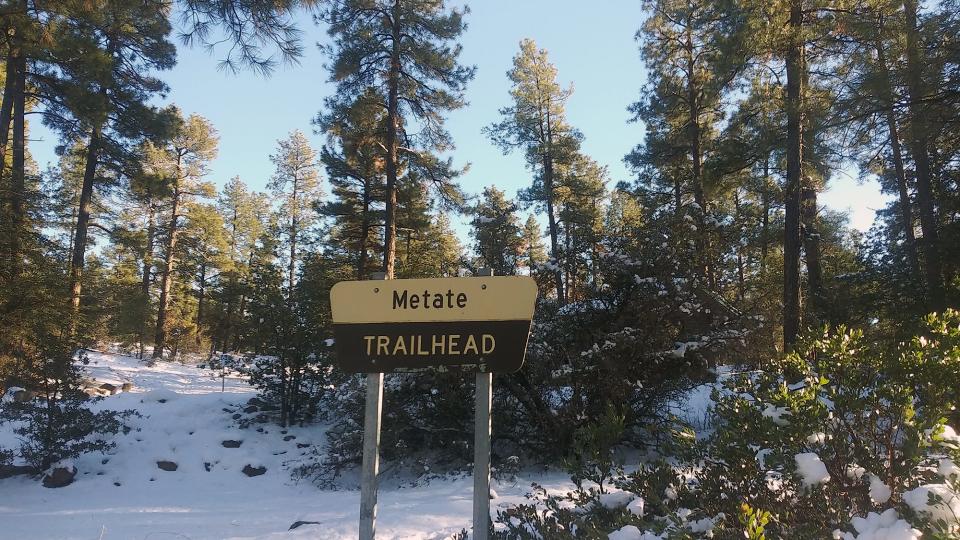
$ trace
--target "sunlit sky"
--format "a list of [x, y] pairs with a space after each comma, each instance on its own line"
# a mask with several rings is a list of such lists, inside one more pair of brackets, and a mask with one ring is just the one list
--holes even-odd
[[[447, 125], [457, 146], [454, 161], [471, 167], [460, 183], [468, 193], [479, 193], [484, 186], [495, 185], [512, 195], [530, 183], [531, 176], [520, 153], [504, 156], [481, 132], [482, 128], [498, 118], [498, 109], [508, 104], [509, 83], [505, 74], [522, 38], [532, 38], [550, 53], [550, 59], [558, 68], [561, 85], [573, 82], [575, 91], [567, 106], [568, 121], [586, 135], [582, 150], [609, 169], [610, 185], [632, 178], [622, 160], [624, 155], [643, 138], [643, 125], [628, 122], [627, 105], [637, 100], [646, 76], [634, 37], [644, 18], [639, 0], [606, 0], [601, 3], [566, 0], [474, 0], [467, 18], [469, 26], [463, 40], [462, 63], [478, 66], [476, 77], [467, 88], [468, 107], [449, 114]], [[315, 43], [328, 38], [306, 13], [300, 19], [306, 50], [298, 65], [280, 67], [268, 78], [248, 72], [233, 74], [216, 69], [224, 51], [179, 46], [177, 67], [161, 75], [171, 88], [166, 101], [176, 103], [186, 114], [197, 113], [209, 119], [220, 133], [220, 149], [208, 179], [220, 185], [237, 174], [255, 190], [263, 190], [273, 170], [269, 155], [275, 151], [277, 141], [296, 128], [306, 133], [318, 150], [325, 138], [313, 132], [311, 121], [332, 89]], [[838, 174], [819, 201], [830, 208], [850, 211], [851, 225], [864, 231], [873, 222], [874, 210], [883, 207], [885, 199], [875, 182], [859, 184], [854, 174]], [[55, 137], [43, 128], [32, 128], [31, 151], [43, 170], [48, 162], [55, 162]], [[466, 241], [466, 218], [459, 219], [458, 231]]]

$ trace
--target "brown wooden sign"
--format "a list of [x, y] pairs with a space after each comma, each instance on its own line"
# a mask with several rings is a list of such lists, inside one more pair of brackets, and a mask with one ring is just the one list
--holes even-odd
[[349, 372], [368, 373], [438, 369], [460, 369], [487, 372], [512, 372], [521, 368], [526, 348], [537, 291], [534, 280], [524, 276], [481, 277], [340, 282], [331, 289], [335, 345], [340, 366]]

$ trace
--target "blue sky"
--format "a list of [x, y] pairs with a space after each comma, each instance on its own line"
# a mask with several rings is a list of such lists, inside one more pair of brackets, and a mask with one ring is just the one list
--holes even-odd
[[[638, 98], [645, 76], [634, 35], [644, 18], [640, 0], [606, 0], [597, 3], [574, 0], [473, 0], [467, 20], [469, 27], [463, 40], [462, 62], [477, 66], [477, 75], [467, 89], [468, 107], [450, 114], [447, 124], [457, 146], [454, 158], [458, 164], [470, 163], [470, 170], [462, 179], [462, 186], [470, 193], [479, 193], [484, 186], [495, 185], [512, 195], [531, 181], [520, 153], [505, 156], [480, 133], [482, 128], [498, 118], [498, 109], [508, 104], [509, 85], [506, 75], [521, 39], [530, 37], [549, 52], [563, 85], [573, 81], [575, 90], [567, 107], [568, 121], [585, 133], [584, 152], [609, 168], [611, 184], [631, 178], [621, 158], [643, 138], [643, 126], [628, 122], [627, 106]], [[186, 114], [197, 113], [209, 119], [220, 133], [220, 150], [209, 179], [220, 185], [237, 174], [254, 189], [263, 190], [273, 170], [268, 156], [275, 151], [276, 142], [295, 129], [303, 130], [319, 149], [324, 137], [314, 134], [311, 121], [332, 89], [315, 43], [326, 39], [326, 35], [306, 14], [301, 19], [306, 51], [298, 66], [282, 66], [268, 79], [246, 72], [232, 74], [216, 70], [221, 51], [208, 52], [201, 48], [180, 47], [177, 67], [161, 75], [172, 88], [167, 100], [177, 104]], [[851, 209], [851, 224], [863, 230], [873, 221], [873, 211], [885, 204], [875, 183], [858, 185], [853, 174], [839, 174], [820, 202], [835, 209]], [[31, 150], [42, 168], [52, 160], [55, 142], [48, 131], [34, 127]]]

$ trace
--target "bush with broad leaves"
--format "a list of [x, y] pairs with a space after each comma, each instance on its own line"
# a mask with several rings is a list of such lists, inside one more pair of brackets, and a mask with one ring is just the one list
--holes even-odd
[[925, 332], [906, 343], [888, 344], [865, 338], [863, 331], [843, 327], [809, 337], [796, 351], [757, 370], [727, 379], [714, 390], [716, 430], [685, 446], [681, 436], [668, 461], [643, 464], [636, 471], [613, 481], [623, 493], [613, 505], [609, 496], [594, 488], [582, 488], [560, 497], [541, 492], [532, 503], [501, 512], [497, 531], [504, 538], [604, 537], [619, 538], [833, 538], [847, 540], [881, 538], [956, 538], [960, 533], [960, 437], [951, 425], [956, 425], [960, 372], [960, 312], [952, 311], [925, 318]]

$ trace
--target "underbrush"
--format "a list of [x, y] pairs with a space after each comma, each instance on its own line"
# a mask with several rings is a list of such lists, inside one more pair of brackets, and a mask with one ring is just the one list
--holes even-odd
[[[925, 334], [891, 347], [865, 339], [863, 332], [842, 327], [810, 337], [794, 353], [770, 362], [763, 370], [730, 377], [714, 393], [715, 431], [699, 440], [688, 430], [674, 430], [673, 444], [661, 452], [663, 459], [641, 464], [635, 472], [621, 475], [609, 461], [610, 446], [589, 454], [573, 477], [593, 477], [566, 494], [555, 494], [536, 487], [529, 503], [500, 511], [496, 529], [499, 538], [608, 538], [612, 540], [698, 538], [880, 539], [957, 538], [960, 530], [960, 438], [950, 424], [956, 425], [960, 374], [960, 313], [949, 311], [941, 317], [927, 317]], [[606, 467], [613, 478], [605, 482], [596, 470]]]
[[[89, 406], [101, 398], [88, 396], [83, 390], [80, 366], [89, 363], [86, 354], [81, 348], [75, 355], [73, 347], [57, 339], [50, 339], [36, 350], [19, 349], [16, 354], [20, 361], [21, 373], [28, 376], [22, 380], [30, 386], [31, 399], [22, 400], [6, 399], [0, 406], [0, 421], [13, 423], [13, 431], [19, 438], [19, 448], [0, 451], [10, 462], [16, 456], [38, 471], [46, 471], [56, 463], [68, 461], [90, 452], [104, 452], [114, 447], [113, 435], [130, 430], [124, 423], [134, 411], [94, 410]], [[5, 460], [0, 454], [0, 464]]]

